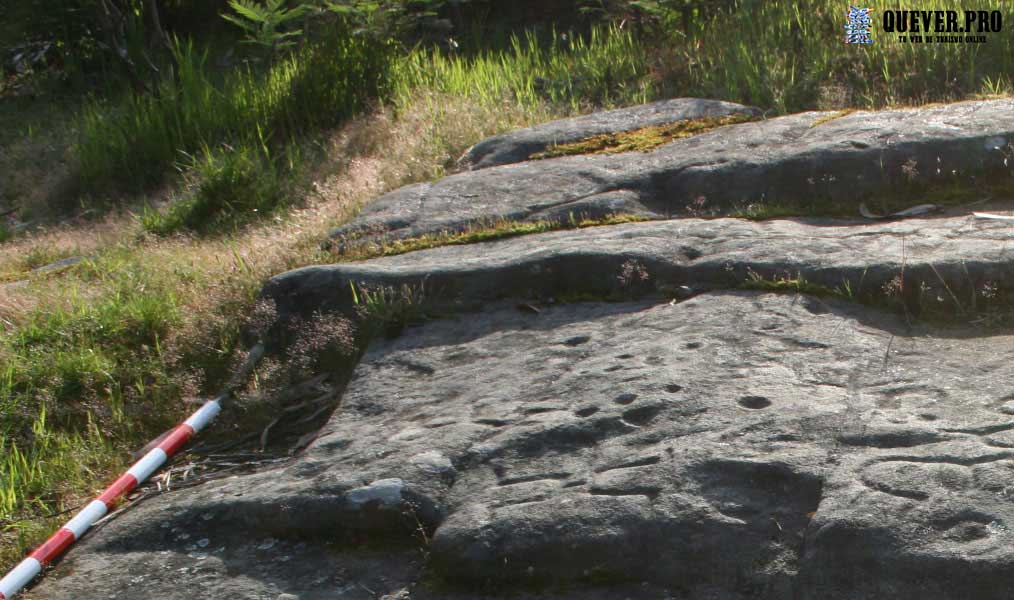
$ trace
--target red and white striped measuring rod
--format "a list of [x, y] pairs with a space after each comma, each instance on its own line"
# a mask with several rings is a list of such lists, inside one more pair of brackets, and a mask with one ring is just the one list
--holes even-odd
[[101, 494], [0, 580], [0, 600], [10, 600], [38, 575], [44, 567], [60, 555], [102, 517], [122, 498], [151, 475], [186, 444], [195, 433], [200, 431], [218, 415], [221, 410], [220, 398], [207, 402], [184, 422], [172, 430], [153, 448], [117, 479]]

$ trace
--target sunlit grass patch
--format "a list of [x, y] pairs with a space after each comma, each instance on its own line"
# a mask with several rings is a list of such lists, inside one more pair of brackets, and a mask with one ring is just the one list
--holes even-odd
[[534, 33], [511, 39], [510, 49], [486, 52], [475, 56], [458, 56], [437, 50], [414, 52], [395, 63], [392, 76], [392, 97], [395, 107], [400, 110], [408, 106], [420, 89], [471, 99], [485, 105], [519, 105], [529, 110], [543, 103], [575, 111], [594, 106], [607, 106], [639, 103], [655, 98], [655, 93], [647, 76], [650, 67], [645, 49], [629, 29], [595, 27], [587, 38], [577, 35], [554, 34], [552, 43], [546, 47]]

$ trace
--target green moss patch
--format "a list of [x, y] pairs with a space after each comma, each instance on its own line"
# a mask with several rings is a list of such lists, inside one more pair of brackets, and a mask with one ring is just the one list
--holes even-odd
[[344, 248], [335, 253], [334, 257], [341, 261], [355, 261], [396, 255], [443, 246], [472, 244], [525, 235], [535, 234], [559, 230], [611, 225], [650, 220], [645, 217], [628, 214], [615, 214], [598, 219], [574, 218], [568, 221], [552, 221], [544, 220], [529, 222], [502, 220], [477, 224], [458, 232], [447, 231], [405, 239], [359, 244]]
[[786, 276], [782, 277], [766, 278], [759, 274], [751, 271], [746, 281], [741, 285], [742, 289], [762, 291], [777, 293], [790, 293], [807, 294], [822, 297], [842, 297], [847, 298], [847, 294], [839, 290], [833, 290], [825, 286], [811, 282], [800, 274], [793, 278]]
[[574, 155], [597, 154], [610, 154], [637, 151], [646, 152], [670, 142], [700, 134], [722, 126], [758, 120], [760, 118], [747, 114], [735, 114], [721, 117], [709, 117], [685, 120], [674, 123], [648, 127], [622, 132], [597, 135], [574, 142], [550, 146], [547, 150], [530, 155], [529, 159], [543, 159]]
[[818, 126], [826, 123], [846, 116], [855, 112], [856, 112], [856, 109], [847, 109], [845, 110], [837, 111], [823, 116], [815, 120], [810, 126], [810, 128], [814, 128]]

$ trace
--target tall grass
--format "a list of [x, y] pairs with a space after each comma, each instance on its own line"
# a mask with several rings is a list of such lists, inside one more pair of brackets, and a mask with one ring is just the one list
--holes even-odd
[[[42, 410], [31, 427], [32, 444], [18, 444], [16, 440], [0, 434], [0, 515], [26, 515], [36, 511], [44, 515], [52, 512], [53, 500], [92, 485], [94, 471], [105, 469], [114, 463], [112, 444], [102, 434], [94, 422], [89, 422], [82, 432], [62, 432], [53, 428], [47, 420], [46, 411]], [[14, 530], [27, 521], [10, 523]]]
[[674, 32], [653, 50], [656, 76], [665, 93], [719, 98], [754, 105], [782, 114], [820, 108], [869, 108], [960, 99], [978, 93], [1009, 93], [1009, 75], [1014, 67], [1014, 39], [1004, 33], [987, 34], [986, 44], [910, 43], [897, 41], [898, 35], [881, 32], [880, 17], [885, 10], [1005, 10], [1002, 0], [930, 0], [925, 2], [910, 0], [871, 0], [862, 4], [874, 9], [873, 45], [848, 45], [843, 42], [846, 5], [815, 0], [738, 0], [731, 9], [703, 22], [695, 22], [689, 32]]
[[177, 43], [175, 51], [179, 68], [176, 77], [163, 80], [158, 95], [133, 95], [90, 105], [83, 114], [78, 152], [81, 163], [81, 175], [86, 187], [96, 188], [114, 183], [138, 188], [155, 183], [186, 153], [196, 153], [203, 147], [213, 147], [226, 143], [237, 146], [259, 144], [261, 138], [284, 142], [313, 130], [330, 127], [363, 110], [370, 99], [378, 96], [384, 88], [389, 61], [386, 48], [363, 38], [334, 32], [261, 70], [245, 65], [216, 77], [209, 66], [207, 53], [197, 50], [191, 41]]
[[563, 33], [554, 34], [552, 43], [546, 46], [532, 33], [510, 39], [510, 49], [489, 52], [470, 57], [462, 57], [437, 50], [417, 50], [398, 62], [393, 71], [392, 98], [396, 106], [405, 107], [422, 89], [476, 100], [485, 105], [496, 105], [508, 102], [530, 107], [545, 103], [579, 110], [597, 106], [622, 105], [643, 102], [654, 97], [648, 75], [647, 53], [632, 32], [615, 28], [597, 27], [586, 38]]

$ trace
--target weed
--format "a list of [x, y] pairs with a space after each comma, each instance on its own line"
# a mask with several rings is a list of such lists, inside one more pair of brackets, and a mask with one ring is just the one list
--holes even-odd
[[364, 341], [383, 333], [386, 337], [395, 337], [408, 325], [422, 322], [428, 315], [427, 305], [434, 299], [425, 290], [425, 282], [419, 286], [403, 285], [399, 287], [379, 286], [350, 282], [350, 289], [354, 305], [361, 321], [360, 326]]
[[299, 19], [311, 10], [310, 4], [302, 4], [290, 9], [285, 6], [284, 0], [267, 0], [262, 7], [257, 3], [240, 0], [229, 0], [229, 5], [235, 14], [224, 13], [222, 17], [241, 28], [246, 34], [245, 42], [259, 45], [276, 52], [280, 49], [292, 47], [303, 34], [303, 30], [281, 31], [289, 22]]
[[747, 280], [740, 285], [744, 289], [756, 290], [769, 292], [806, 294], [823, 297], [832, 296], [838, 296], [839, 292], [822, 285], [808, 281], [802, 274], [797, 274], [794, 278], [787, 275], [768, 278], [750, 269], [747, 274]]
[[620, 272], [617, 279], [621, 287], [625, 289], [635, 287], [646, 283], [650, 280], [650, 276], [644, 265], [635, 260], [627, 260], [621, 265]]

